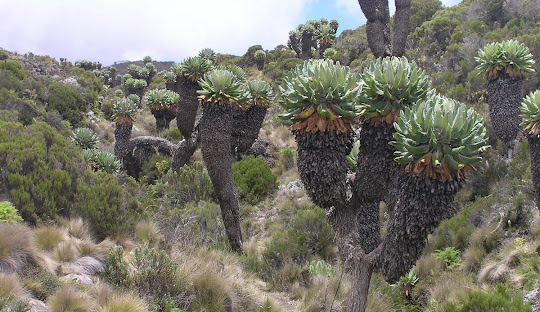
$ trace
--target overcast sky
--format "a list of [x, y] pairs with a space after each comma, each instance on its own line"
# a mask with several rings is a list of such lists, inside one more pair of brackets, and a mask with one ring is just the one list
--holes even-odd
[[[23, 54], [29, 52], [40, 55], [49, 55], [56, 58], [64, 57], [71, 61], [86, 59], [108, 65], [120, 60], [139, 60], [147, 54], [156, 60], [182, 61], [185, 57], [196, 55], [202, 48], [209, 47], [220, 53], [242, 55], [252, 45], [261, 44], [264, 49], [271, 49], [280, 44], [286, 44], [289, 30], [310, 19], [336, 19], [340, 24], [339, 32], [344, 29], [354, 29], [366, 22], [356, 0], [232, 0], [228, 1], [210, 0], [107, 0], [0, 0], [0, 46], [6, 50]], [[460, 2], [459, 0], [442, 0], [446, 7]]]

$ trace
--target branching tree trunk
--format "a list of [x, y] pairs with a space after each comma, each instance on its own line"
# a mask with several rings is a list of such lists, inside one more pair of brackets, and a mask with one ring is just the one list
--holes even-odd
[[395, 0], [396, 10], [394, 21], [393, 36], [391, 41], [390, 18], [388, 0], [358, 0], [360, 6], [367, 20], [366, 29], [368, 44], [375, 57], [402, 56], [405, 50], [407, 37], [409, 32], [409, 24], [411, 0]]
[[230, 149], [232, 138], [231, 140], [232, 124], [233, 120], [232, 113], [233, 108], [227, 105], [215, 105], [203, 104], [203, 116], [200, 123], [201, 143], [201, 150], [220, 205], [222, 217], [230, 245], [233, 251], [238, 253], [242, 253], [242, 237], [240, 225], [240, 211], [237, 192], [236, 192], [231, 167], [234, 160], [233, 155]]
[[531, 169], [532, 179], [534, 187], [535, 199], [537, 206], [540, 210], [540, 140], [537, 135], [528, 135], [528, 140], [530, 152], [531, 164]]
[[195, 124], [198, 108], [197, 91], [199, 88], [198, 84], [191, 81], [184, 76], [178, 76], [176, 84], [176, 91], [180, 96], [179, 102], [177, 106], [176, 116], [177, 122], [177, 126], [183, 136], [186, 138], [190, 137], [190, 136]]

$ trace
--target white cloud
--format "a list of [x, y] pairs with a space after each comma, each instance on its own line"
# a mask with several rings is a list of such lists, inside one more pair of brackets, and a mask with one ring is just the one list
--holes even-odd
[[21, 53], [30, 52], [49, 55], [55, 57], [66, 57], [71, 61], [86, 59], [109, 64], [115, 61], [127, 59], [134, 60], [149, 55], [158, 60], [169, 59], [180, 61], [186, 57], [193, 55], [205, 47], [210, 47], [218, 52], [242, 55], [250, 45], [261, 44], [266, 50], [286, 42], [288, 32], [300, 23], [305, 6], [313, 0], [236, 0], [230, 1], [208, 0], [189, 1], [185, 0], [137, 0], [98, 0], [90, 1], [48, 0], [18, 0], [3, 4], [0, 13], [0, 47]]

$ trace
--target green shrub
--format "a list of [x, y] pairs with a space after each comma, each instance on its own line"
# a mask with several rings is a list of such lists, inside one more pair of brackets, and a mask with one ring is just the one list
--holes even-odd
[[25, 285], [33, 294], [37, 299], [44, 301], [50, 296], [55, 293], [58, 288], [60, 287], [61, 283], [57, 277], [53, 274], [41, 269], [36, 268], [25, 272]]
[[461, 263], [460, 256], [461, 256], [461, 252], [455, 248], [453, 247], [448, 247], [443, 250], [436, 250], [434, 254], [434, 256], [438, 259], [443, 261], [447, 269], [452, 269], [457, 267], [462, 264]]
[[185, 225], [177, 230], [183, 233], [179, 235], [191, 246], [208, 246], [224, 250], [228, 250], [230, 248], [226, 237], [220, 209], [218, 204], [211, 202], [201, 201], [197, 203], [188, 203], [182, 208], [171, 209], [168, 213], [168, 218], [175, 220], [174, 225], [183, 224]]
[[162, 177], [171, 167], [171, 158], [159, 154], [155, 154], [155, 155], [151, 157], [149, 161], [144, 164], [141, 172], [138, 177], [143, 181], [149, 184], [155, 184], [156, 180]]
[[0, 61], [0, 70], [7, 70], [11, 72], [14, 76], [20, 80], [22, 80], [26, 78], [27, 77], [26, 73], [22, 67], [19, 62], [12, 60], [4, 60]]
[[21, 301], [17, 300], [12, 296], [11, 296], [7, 298], [0, 298], [0, 311], [19, 312], [25, 312], [29, 311], [29, 306], [27, 301], [25, 300]]
[[49, 95], [47, 100], [49, 104], [49, 109], [58, 111], [65, 119], [69, 120], [72, 125], [77, 126], [79, 125], [83, 118], [82, 112], [87, 111], [86, 102], [78, 90], [74, 86], [60, 83], [53, 83], [49, 88]]
[[129, 265], [123, 256], [123, 248], [120, 246], [116, 247], [111, 247], [107, 256], [105, 260], [105, 270], [104, 274], [108, 282], [118, 287], [129, 287], [131, 283], [128, 269]]
[[0, 178], [0, 183], [7, 186], [12, 202], [19, 210], [23, 219], [32, 222], [36, 222], [38, 218], [47, 219], [55, 219], [57, 212], [69, 217], [71, 202], [73, 197], [75, 181], [79, 175], [81, 159], [80, 152], [73, 148], [69, 140], [60, 135], [50, 126], [41, 121], [25, 127], [18, 123], [5, 123], [0, 121], [0, 164], [6, 176]]
[[152, 187], [153, 197], [168, 202], [165, 206], [171, 207], [175, 206], [180, 207], [189, 202], [198, 202], [202, 200], [210, 201], [215, 199], [213, 186], [205, 166], [203, 162], [199, 161], [195, 161], [192, 165], [187, 165], [180, 168], [177, 173], [170, 171], [166, 174]]
[[292, 263], [302, 268], [311, 257], [319, 257], [328, 261], [334, 254], [335, 250], [333, 242], [334, 238], [334, 234], [330, 226], [327, 224], [325, 212], [321, 209], [315, 206], [310, 209], [299, 210], [290, 220], [285, 229], [274, 233], [269, 243], [262, 254], [264, 264], [262, 268], [262, 277], [272, 282], [275, 276], [277, 271], [281, 270]]
[[18, 214], [17, 210], [11, 203], [7, 201], [2, 201], [4, 202], [0, 202], [0, 223], [3, 222], [7, 222], [16, 223], [23, 220], [22, 219]]
[[472, 312], [479, 311], [502, 312], [532, 312], [531, 306], [527, 303], [523, 303], [523, 296], [518, 293], [508, 289], [504, 286], [499, 284], [495, 287], [488, 290], [488, 292], [480, 291], [474, 291], [470, 293], [466, 299], [466, 302], [463, 306], [459, 307], [454, 303], [447, 303], [444, 307], [442, 311], [447, 312]]
[[251, 204], [255, 204], [261, 201], [265, 197], [277, 188], [277, 178], [271, 171], [269, 167], [262, 159], [251, 156], [247, 156], [240, 161], [233, 164], [232, 167], [233, 178], [235, 182], [239, 196]]
[[179, 129], [177, 127], [173, 127], [173, 128], [163, 131], [160, 135], [161, 137], [170, 141], [174, 144], [176, 144], [182, 140], [183, 138], [182, 134], [181, 134]]
[[275, 62], [271, 62], [266, 65], [264, 69], [264, 74], [268, 76], [274, 81], [278, 81], [282, 79], [290, 70], [296, 67], [296, 65], [304, 63], [303, 60], [295, 57], [291, 57], [283, 60], [281, 60], [277, 63]]
[[74, 198], [73, 213], [81, 217], [89, 222], [97, 236], [102, 239], [108, 236], [115, 236], [124, 232], [132, 226], [136, 215], [136, 211], [129, 211], [126, 206], [126, 195], [123, 189], [119, 184], [117, 179], [114, 175], [101, 171], [94, 172], [87, 170], [80, 179], [77, 184]]
[[297, 154], [296, 149], [290, 148], [284, 148], [279, 151], [279, 161], [282, 166], [286, 170], [293, 168], [296, 164], [296, 162]]

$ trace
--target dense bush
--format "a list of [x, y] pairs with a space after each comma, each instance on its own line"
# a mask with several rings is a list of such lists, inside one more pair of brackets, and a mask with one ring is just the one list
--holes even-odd
[[530, 305], [523, 302], [523, 297], [517, 293], [511, 290], [508, 290], [504, 285], [498, 285], [486, 292], [480, 290], [471, 292], [468, 296], [464, 305], [460, 307], [453, 303], [449, 303], [445, 305], [443, 311], [446, 312], [470, 312], [479, 311], [502, 312], [531, 312], [532, 310]]
[[[109, 282], [117, 286], [135, 290], [140, 296], [144, 298], [153, 305], [153, 311], [171, 311], [170, 309], [182, 305], [185, 298], [186, 286], [180, 283], [177, 277], [177, 266], [165, 252], [149, 248], [145, 246], [135, 248], [129, 263], [124, 259], [122, 247], [112, 248], [109, 253], [106, 259], [106, 264], [105, 275]], [[132, 269], [127, 270], [130, 265]]]
[[11, 72], [14, 76], [20, 80], [24, 80], [27, 76], [21, 65], [17, 61], [11, 60], [3, 60], [1, 61], [0, 62], [0, 70], [7, 70]]
[[73, 86], [67, 84], [53, 83], [49, 88], [49, 95], [48, 97], [49, 109], [57, 111], [74, 126], [79, 125], [83, 118], [82, 112], [87, 111], [86, 102], [78, 90]]
[[127, 200], [125, 192], [114, 175], [101, 171], [94, 172], [87, 170], [80, 179], [77, 184], [73, 208], [73, 213], [88, 221], [100, 239], [109, 236], [115, 236], [122, 233], [131, 228], [138, 211], [133, 211], [132, 207], [128, 207], [133, 203]]
[[144, 164], [142, 170], [139, 175], [139, 180], [149, 184], [153, 184], [171, 168], [171, 158], [158, 154], [153, 155], [148, 162]]
[[0, 223], [3, 222], [7, 222], [16, 223], [23, 220], [22, 219], [18, 214], [17, 210], [10, 202], [4, 201], [0, 203]]
[[232, 166], [233, 178], [235, 182], [239, 196], [252, 204], [256, 204], [277, 188], [277, 178], [271, 171], [268, 165], [261, 159], [254, 156], [247, 156], [240, 161], [233, 164]]
[[297, 65], [303, 63], [303, 60], [294, 57], [292, 58], [285, 59], [278, 62], [268, 62], [265, 66], [264, 70], [264, 74], [270, 77], [274, 81], [278, 81], [282, 79], [286, 75], [288, 71], [292, 69]]
[[69, 217], [69, 210], [73, 196], [75, 182], [80, 173], [81, 156], [69, 140], [61, 136], [51, 127], [43, 122], [39, 122], [26, 127], [18, 123], [5, 123], [0, 121], [0, 165], [6, 174], [1, 183], [7, 186], [13, 203], [20, 211], [22, 217], [27, 221], [34, 222], [39, 218], [46, 219], [54, 219], [58, 213]]
[[289, 222], [284, 230], [276, 232], [273, 234], [270, 242], [262, 254], [262, 264], [257, 265], [257, 271], [263, 278], [271, 283], [275, 287], [279, 288], [291, 283], [295, 280], [303, 267], [312, 259], [317, 258], [321, 258], [327, 261], [331, 259], [335, 252], [335, 248], [333, 242], [334, 238], [334, 234], [330, 226], [327, 224], [325, 212], [321, 209], [317, 207], [312, 207], [307, 209], [298, 210]]

